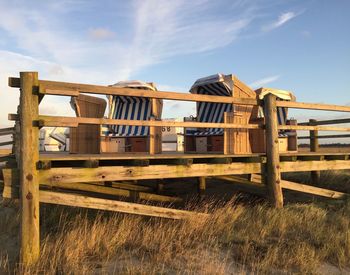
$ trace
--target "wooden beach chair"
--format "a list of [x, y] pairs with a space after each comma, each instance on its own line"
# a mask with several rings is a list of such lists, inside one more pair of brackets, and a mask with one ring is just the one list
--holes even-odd
[[[162, 109], [163, 104], [161, 100], [142, 97], [120, 96], [109, 96], [109, 113], [108, 118], [115, 119], [142, 120], [161, 119]], [[113, 148], [106, 150], [120, 152], [149, 152], [150, 148], [150, 127], [146, 126], [136, 126], [114, 125], [109, 125], [109, 132], [106, 138], [107, 142]], [[157, 90], [153, 83], [147, 83], [140, 81], [121, 81], [111, 86], [116, 87], [138, 89], [143, 89], [153, 91]], [[160, 127], [156, 127], [155, 130], [155, 153], [160, 153], [162, 144]]]
[[[185, 152], [195, 152], [199, 153], [216, 152], [224, 152], [234, 154], [240, 154], [251, 153], [251, 148], [248, 129], [235, 129], [209, 128], [205, 129], [201, 128], [185, 129]], [[256, 98], [255, 92], [233, 75], [216, 74], [211, 76], [202, 78], [197, 80], [190, 89], [190, 93], [196, 94], [211, 95], [226, 97], [245, 98]], [[239, 124], [248, 124], [251, 116], [252, 106], [246, 105], [241, 105], [226, 103], [197, 102], [196, 107], [196, 117], [192, 120], [200, 122], [223, 123], [226, 115], [226, 121]], [[224, 143], [224, 133], [226, 131], [227, 135], [227, 139]]]
[[[297, 151], [297, 132], [294, 130], [279, 130], [279, 149], [281, 152], [292, 151]], [[261, 129], [250, 129], [251, 136], [252, 152], [255, 153], [265, 153], [266, 151], [265, 130]], [[296, 99], [294, 95], [291, 92], [287, 91], [269, 88], [260, 88], [255, 91], [257, 98], [262, 99], [267, 95], [271, 93], [277, 97], [277, 100], [295, 101]], [[288, 108], [284, 107], [277, 107], [277, 117], [279, 125], [296, 125], [297, 121], [294, 119], [288, 119]], [[253, 109], [252, 114], [251, 123], [265, 123], [263, 108], [256, 106]]]

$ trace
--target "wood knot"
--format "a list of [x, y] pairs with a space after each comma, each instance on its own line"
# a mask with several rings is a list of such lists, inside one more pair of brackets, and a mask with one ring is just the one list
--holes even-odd
[[53, 181], [56, 182], [60, 181], [63, 177], [63, 176], [58, 175], [54, 175], [52, 178]]
[[26, 199], [28, 200], [32, 200], [33, 198], [33, 196], [31, 192], [28, 192], [27, 196], [26, 194]]
[[28, 174], [26, 177], [26, 178], [28, 181], [32, 181], [33, 179], [33, 175], [32, 174]]

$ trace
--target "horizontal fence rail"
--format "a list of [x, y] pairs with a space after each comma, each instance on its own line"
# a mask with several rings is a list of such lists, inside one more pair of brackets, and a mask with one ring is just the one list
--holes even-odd
[[[150, 91], [138, 89], [116, 87], [112, 87], [97, 85], [71, 83], [40, 80], [39, 83], [40, 86], [39, 93], [45, 95], [77, 96], [81, 93], [85, 93], [109, 95], [142, 97], [172, 100], [204, 102], [223, 103], [227, 103], [245, 105], [258, 105], [259, 101], [255, 99], [230, 97], [207, 95], [193, 94], [189, 94], [178, 92]], [[10, 87], [18, 87], [18, 80], [9, 79], [9, 84], [14, 85]]]
[[302, 102], [284, 101], [277, 101], [276, 104], [277, 107], [285, 107], [297, 109], [301, 109], [320, 110], [329, 111], [346, 112], [350, 112], [350, 106], [333, 105], [327, 104], [306, 103]]
[[101, 124], [112, 125], [118, 125], [141, 126], [170, 127], [185, 127], [208, 128], [221, 128], [234, 129], [238, 128], [247, 129], [259, 129], [263, 126], [256, 124], [250, 124], [246, 125], [244, 124], [222, 123], [189, 122], [163, 121], [128, 120], [111, 119], [97, 118], [73, 117], [46, 116], [39, 116], [39, 126], [56, 127], [62, 126], [71, 127], [76, 127], [80, 124], [93, 124], [97, 125]]
[[338, 119], [328, 120], [317, 121], [317, 120], [311, 123], [310, 122], [306, 122], [298, 123], [298, 125], [324, 125], [339, 124], [350, 123], [350, 118], [346, 118], [342, 119]]
[[[199, 128], [213, 128], [236, 129], [264, 129], [264, 124], [244, 124], [222, 123], [189, 122], [167, 121], [163, 120], [155, 121], [133, 120], [123, 120], [99, 118], [70, 117], [52, 116], [48, 116], [40, 115], [37, 125], [41, 127], [76, 127], [80, 124], [107, 125], [117, 125], [161, 127], [176, 127]], [[301, 130], [330, 131], [350, 132], [350, 127], [317, 126], [297, 125], [279, 125], [278, 130]], [[18, 120], [19, 118], [17, 114], [9, 114], [8, 119], [11, 120]]]
[[314, 136], [316, 137], [310, 136], [299, 136], [296, 138], [301, 139], [320, 139], [337, 138], [349, 138], [350, 136], [350, 134], [345, 134], [343, 135], [328, 135]]
[[342, 127], [324, 126], [316, 126], [290, 125], [280, 125], [279, 124], [278, 129], [283, 130], [306, 130], [325, 131], [341, 131], [348, 132], [350, 131], [350, 127]]

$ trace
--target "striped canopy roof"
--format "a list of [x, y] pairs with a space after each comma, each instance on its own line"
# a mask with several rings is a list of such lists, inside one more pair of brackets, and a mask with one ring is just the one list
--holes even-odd
[[[152, 106], [151, 101], [149, 98], [125, 96], [109, 96], [109, 118], [117, 119], [140, 120], [149, 120], [152, 114], [151, 110]], [[149, 135], [149, 127], [143, 126], [134, 126], [118, 125], [114, 125], [109, 127], [110, 132], [109, 133], [110, 136], [119, 136], [123, 137], [130, 136], [145, 136]], [[111, 86], [114, 87], [119, 87], [140, 89], [151, 90], [155, 91], [157, 89], [150, 84], [140, 81], [121, 81]]]

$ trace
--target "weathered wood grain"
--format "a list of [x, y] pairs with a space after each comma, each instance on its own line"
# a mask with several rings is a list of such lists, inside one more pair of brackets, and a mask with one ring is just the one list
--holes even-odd
[[54, 168], [47, 170], [39, 170], [40, 182], [52, 183], [59, 182], [65, 183], [84, 182], [107, 181], [139, 180], [144, 179], [153, 179], [174, 178], [189, 177], [212, 176], [238, 174], [243, 174], [260, 173], [260, 163], [240, 163], [227, 164], [193, 164], [189, 166], [181, 165], [152, 165], [144, 167], [140, 167], [110, 166], [94, 168]]
[[182, 210], [160, 207], [145, 205], [134, 203], [110, 200], [85, 196], [81, 195], [73, 194], [69, 194], [47, 191], [40, 191], [40, 201], [44, 203], [65, 205], [69, 206], [89, 208], [96, 209], [113, 211], [131, 214], [143, 215], [147, 216], [158, 217], [173, 219], [187, 219], [195, 217], [206, 218], [210, 215], [203, 213], [199, 213]]
[[38, 260], [40, 248], [39, 209], [39, 181], [38, 172], [36, 168], [36, 164], [39, 159], [39, 129], [33, 126], [33, 121], [38, 119], [38, 96], [35, 90], [39, 86], [38, 77], [38, 73], [34, 72], [20, 72], [21, 79], [20, 110], [21, 131], [20, 140], [19, 178], [20, 182], [20, 226], [21, 230], [20, 234], [21, 246], [21, 262], [25, 265], [32, 265]]
[[45, 116], [41, 115], [39, 118], [39, 126], [56, 127], [76, 127], [80, 124], [110, 125], [125, 125], [136, 126], [169, 127], [208, 128], [227, 128], [232, 129], [236, 128], [257, 129], [261, 128], [262, 126], [255, 124], [231, 124], [219, 123], [197, 122], [184, 122], [164, 120], [163, 121], [151, 120], [135, 120], [113, 119], [97, 118], [75, 117], [49, 116]]
[[283, 195], [281, 186], [280, 184], [281, 180], [280, 159], [279, 152], [278, 129], [277, 112], [276, 101], [276, 96], [272, 94], [268, 94], [264, 100], [264, 110], [266, 125], [266, 154], [267, 158], [266, 167], [266, 183], [269, 190], [271, 203], [277, 208], [283, 207]]

